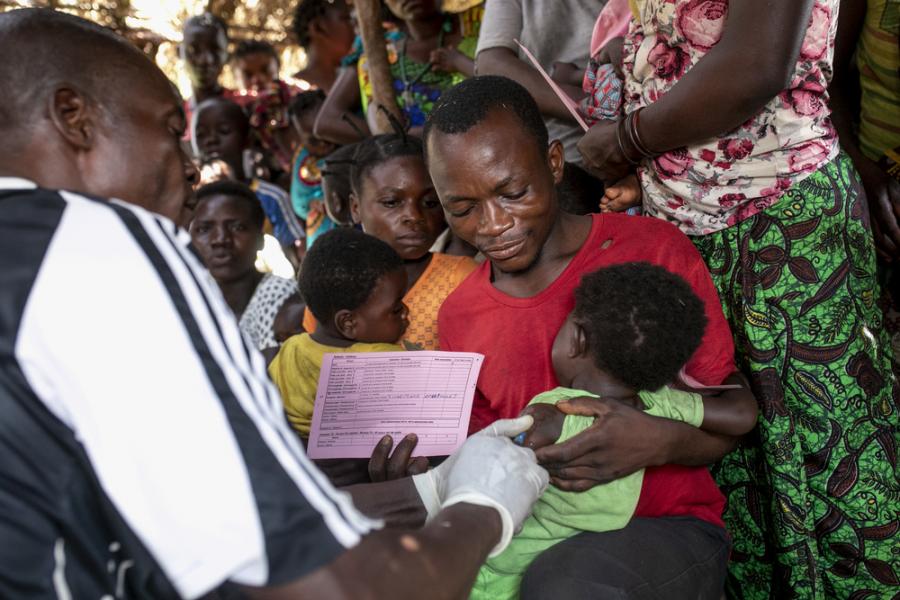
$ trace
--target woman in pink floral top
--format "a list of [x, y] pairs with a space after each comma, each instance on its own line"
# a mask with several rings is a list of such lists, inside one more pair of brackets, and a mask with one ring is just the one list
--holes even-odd
[[852, 164], [840, 147], [829, 117], [827, 90], [831, 77], [839, 0], [631, 0], [634, 16], [623, 46], [626, 118], [593, 126], [579, 144], [587, 166], [612, 184], [636, 169], [641, 180], [644, 212], [675, 223], [692, 238], [708, 264], [736, 338], [739, 363], [750, 376], [762, 413], [756, 432], [716, 467], [717, 480], [728, 499], [725, 519], [734, 541], [728, 588], [729, 597], [760, 598], [891, 597], [900, 590], [900, 523], [897, 512], [897, 394], [879, 309], [874, 252], [865, 197]]

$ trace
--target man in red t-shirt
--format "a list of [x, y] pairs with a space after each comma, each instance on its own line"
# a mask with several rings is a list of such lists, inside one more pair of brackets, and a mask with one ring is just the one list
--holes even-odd
[[[478, 248], [489, 259], [450, 295], [439, 312], [440, 348], [485, 354], [472, 415], [473, 432], [495, 420], [519, 414], [533, 396], [558, 386], [549, 357], [553, 340], [574, 305], [574, 291], [583, 275], [618, 262], [644, 261], [659, 265], [684, 278], [704, 303], [708, 324], [701, 346], [686, 365], [686, 374], [705, 385], [718, 385], [734, 371], [732, 338], [707, 268], [690, 240], [675, 227], [660, 220], [611, 214], [578, 216], [560, 211], [556, 190], [565, 166], [561, 144], [551, 142], [534, 101], [523, 87], [503, 77], [475, 77], [457, 86], [439, 99], [425, 128], [427, 164], [454, 234]], [[594, 426], [564, 444], [543, 448], [537, 453], [556, 486], [577, 492], [646, 467], [645, 480], [633, 522], [624, 530], [610, 534], [583, 534], [554, 547], [530, 568], [542, 577], [525, 577], [523, 597], [567, 598], [565, 590], [572, 586], [572, 597], [593, 597], [614, 589], [623, 594], [641, 586], [665, 597], [718, 597], [721, 593], [728, 545], [721, 527], [721, 496], [701, 466], [717, 461], [734, 446], [736, 439], [707, 433], [681, 423], [655, 418], [611, 400], [585, 398], [572, 404], [574, 410], [597, 417]], [[566, 547], [601, 561], [586, 572], [571, 572], [572, 557]], [[735, 414], [756, 409], [751, 395], [735, 403]], [[696, 578], [678, 577], [688, 569], [700, 569]], [[598, 543], [584, 546], [582, 536], [595, 535]], [[717, 516], [708, 510], [717, 505]]]

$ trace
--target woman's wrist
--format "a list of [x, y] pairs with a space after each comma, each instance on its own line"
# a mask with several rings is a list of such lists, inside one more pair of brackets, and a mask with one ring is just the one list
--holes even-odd
[[624, 159], [632, 166], [636, 166], [640, 164], [641, 158], [631, 144], [628, 133], [629, 121], [629, 115], [622, 119], [616, 123], [616, 138], [619, 150]]
[[631, 148], [634, 153], [629, 156], [629, 162], [635, 154], [640, 157], [636, 160], [639, 162], [645, 159], [652, 159], [661, 154], [646, 143], [644, 136], [642, 135], [640, 126], [641, 120], [641, 113], [645, 109], [641, 108], [630, 113], [625, 117], [623, 125], [623, 138], [624, 146]]

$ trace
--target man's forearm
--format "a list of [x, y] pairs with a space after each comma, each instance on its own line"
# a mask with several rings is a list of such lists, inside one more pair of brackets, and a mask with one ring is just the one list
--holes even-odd
[[424, 524], [427, 513], [411, 478], [406, 478], [378, 483], [363, 484], [346, 487], [342, 490], [349, 492], [357, 509], [369, 517], [384, 519], [387, 526], [392, 527], [415, 528]]
[[659, 418], [657, 425], [657, 439], [660, 440], [654, 466], [660, 466], [668, 464], [678, 464], [688, 466], [703, 466], [715, 463], [735, 448], [740, 438], [726, 435], [710, 433], [678, 421]]
[[540, 110], [543, 115], [570, 121], [574, 124], [574, 120], [566, 107], [549, 86], [538, 71], [523, 61], [511, 50], [507, 48], [489, 48], [478, 53], [476, 60], [476, 75], [501, 75], [516, 81], [528, 90], [537, 103]]
[[255, 600], [284, 600], [309, 597], [324, 600], [351, 600], [390, 598], [394, 600], [416, 599], [425, 597], [439, 599], [463, 599], [467, 597], [479, 568], [500, 537], [502, 528], [499, 512], [491, 508], [462, 503], [447, 508], [431, 523], [421, 530], [410, 532], [387, 530], [374, 533], [326, 567], [297, 582], [276, 588], [261, 590], [247, 590], [247, 595]]

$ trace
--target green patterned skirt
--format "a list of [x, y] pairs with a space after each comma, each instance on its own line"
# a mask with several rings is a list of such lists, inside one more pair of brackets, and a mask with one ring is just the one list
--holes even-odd
[[726, 230], [694, 240], [709, 267], [735, 338], [738, 366], [749, 375], [760, 406], [759, 424], [745, 442], [713, 470], [727, 501], [725, 520], [734, 542], [727, 591], [730, 598], [823, 598], [884, 599], [900, 593], [900, 485], [897, 470], [898, 422], [900, 407], [890, 361], [890, 346], [879, 308], [874, 249], [868, 223], [865, 199], [850, 159], [844, 154], [786, 192], [779, 204]]

